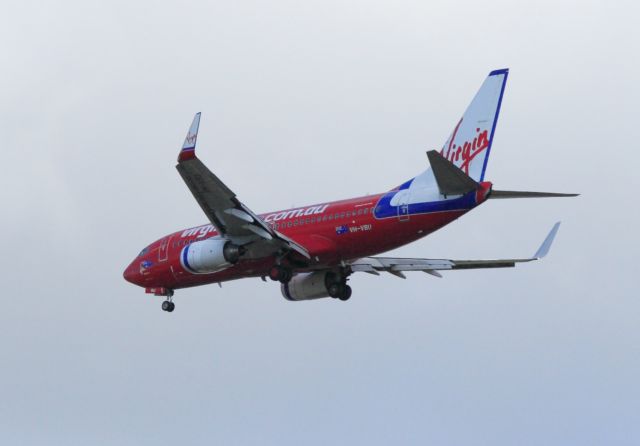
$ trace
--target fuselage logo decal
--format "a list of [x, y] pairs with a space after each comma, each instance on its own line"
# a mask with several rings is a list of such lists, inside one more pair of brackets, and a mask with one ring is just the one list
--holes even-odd
[[325, 212], [329, 205], [328, 204], [324, 205], [312, 206], [311, 207], [296, 209], [269, 214], [264, 218], [264, 222], [270, 222], [297, 217], [321, 214]]
[[[330, 205], [326, 204], [324, 205], [313, 206], [309, 207], [296, 209], [269, 214], [264, 219], [265, 222], [272, 222], [297, 217], [314, 215], [323, 214]], [[194, 237], [201, 238], [216, 231], [214, 227], [210, 224], [184, 230], [181, 235], [181, 238], [190, 237]]]
[[181, 235], [181, 238], [190, 237], [195, 236], [199, 238], [206, 236], [206, 235], [215, 231], [213, 225], [209, 224], [207, 225], [201, 226], [184, 230]]

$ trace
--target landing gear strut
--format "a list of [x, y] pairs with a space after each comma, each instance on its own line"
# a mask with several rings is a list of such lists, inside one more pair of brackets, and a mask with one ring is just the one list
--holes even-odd
[[276, 265], [271, 268], [269, 275], [270, 279], [274, 281], [278, 281], [282, 283], [288, 283], [293, 276], [291, 269], [280, 265]]
[[172, 302], [173, 292], [172, 290], [169, 290], [167, 294], [167, 298], [168, 299], [163, 302], [161, 307], [163, 311], [169, 312], [173, 312], [175, 308], [175, 304]]

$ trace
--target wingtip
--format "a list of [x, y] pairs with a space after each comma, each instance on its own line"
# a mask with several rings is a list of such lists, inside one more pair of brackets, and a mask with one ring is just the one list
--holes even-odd
[[178, 157], [178, 162], [180, 162], [195, 158], [195, 150], [200, 120], [201, 112], [197, 112], [194, 117]]
[[536, 259], [542, 259], [547, 255], [549, 251], [561, 224], [561, 221], [557, 221], [554, 225], [549, 233], [535, 254], [533, 258]]

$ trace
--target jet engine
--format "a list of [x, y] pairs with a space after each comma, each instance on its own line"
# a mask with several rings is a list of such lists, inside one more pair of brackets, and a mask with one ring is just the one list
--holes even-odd
[[304, 273], [296, 274], [289, 282], [281, 284], [281, 292], [284, 298], [291, 301], [296, 301], [309, 300], [327, 297], [336, 298], [345, 301], [351, 297], [352, 291], [351, 287], [346, 284], [347, 276], [331, 271], [317, 271], [310, 273]]
[[296, 275], [287, 283], [281, 284], [281, 291], [284, 298], [291, 301], [299, 301], [330, 297], [329, 291], [326, 285], [327, 281], [326, 279], [327, 275], [327, 271], [319, 271], [310, 273], [301, 273]]
[[181, 252], [180, 259], [182, 266], [188, 271], [194, 273], [213, 273], [225, 269], [233, 264], [237, 263], [244, 251], [243, 247], [234, 244], [227, 240], [216, 238], [207, 239], [186, 245]]

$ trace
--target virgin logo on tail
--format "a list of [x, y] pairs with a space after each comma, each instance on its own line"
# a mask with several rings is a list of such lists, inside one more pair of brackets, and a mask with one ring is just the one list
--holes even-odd
[[469, 174], [469, 166], [472, 160], [479, 154], [488, 148], [489, 145], [488, 130], [481, 130], [480, 128], [476, 128], [476, 135], [472, 141], [466, 141], [458, 145], [455, 144], [455, 139], [463, 119], [461, 119], [455, 128], [445, 152], [445, 148], [441, 149], [441, 154], [447, 159], [458, 166], [467, 174]]
[[195, 143], [197, 135], [198, 134], [189, 134], [186, 138], [185, 142], [190, 144]]

